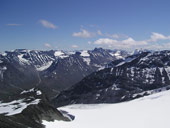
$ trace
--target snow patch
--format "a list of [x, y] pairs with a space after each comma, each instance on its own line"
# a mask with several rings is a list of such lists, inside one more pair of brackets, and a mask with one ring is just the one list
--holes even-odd
[[30, 65], [29, 61], [27, 59], [23, 58], [24, 54], [19, 54], [21, 55], [18, 55], [20, 65], [21, 64], [26, 64]]
[[3, 51], [2, 56], [6, 57], [4, 56], [7, 56], [7, 54], [8, 53], [4, 52]]
[[74, 53], [76, 52], [71, 51], [67, 54], [72, 55], [76, 54]]
[[120, 66], [126, 63], [128, 63], [134, 60], [135, 58], [136, 57], [132, 58], [129, 57], [127, 58], [122, 62], [115, 66]]
[[118, 59], [122, 59], [123, 57], [121, 55], [120, 51], [115, 52], [117, 53], [108, 53], [112, 56], [115, 56], [117, 60]]
[[88, 64], [89, 66], [91, 61], [90, 58], [83, 58], [83, 61], [86, 62], [87, 66]]
[[50, 61], [46, 63], [41, 66], [36, 66], [36, 70], [39, 71], [43, 71], [49, 68], [53, 62], [54, 61]]
[[36, 95], [41, 95], [43, 93], [41, 91], [34, 88], [31, 89], [22, 91], [20, 94], [24, 94], [32, 92], [36, 92]]
[[36, 90], [36, 95], [41, 95], [42, 93], [42, 92], [38, 90], [37, 92]]
[[120, 90], [120, 88], [118, 88], [116, 84], [113, 84], [111, 89], [114, 90]]
[[4, 67], [0, 67], [0, 77], [2, 82], [3, 78], [4, 74], [3, 76], [4, 73], [7, 69], [7, 67], [3, 66]]
[[101, 66], [96, 70], [98, 71], [102, 70], [106, 68], [106, 66]]
[[54, 56], [59, 57], [63, 59], [68, 57], [70, 57], [63, 52], [61, 51], [56, 51], [54, 54]]
[[81, 56], [85, 57], [89, 57], [91, 55], [87, 52], [89, 51], [82, 51], [80, 55]]
[[101, 94], [96, 94], [97, 97], [101, 96], [99, 95]]
[[31, 93], [29, 92], [34, 92], [36, 90], [33, 88], [31, 89], [22, 91], [20, 94]]
[[168, 68], [165, 68], [165, 70], [167, 73], [169, 79], [170, 81], [170, 67], [166, 67]]
[[54, 56], [58, 56], [57, 57], [62, 55], [65, 54], [61, 51], [56, 51], [54, 54]]
[[93, 65], [98, 68], [103, 67], [101, 65], [95, 64]]

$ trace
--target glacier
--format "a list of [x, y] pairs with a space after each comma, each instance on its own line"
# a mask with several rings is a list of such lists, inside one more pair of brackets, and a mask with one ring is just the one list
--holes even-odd
[[169, 128], [170, 126], [169, 120], [170, 118], [170, 90], [166, 91], [165, 91], [157, 93], [137, 99], [131, 101], [113, 104], [89, 104], [91, 105], [84, 104], [80, 104], [72, 105], [61, 107], [58, 109], [61, 110], [66, 111], [75, 116], [75, 120], [74, 120], [70, 122], [59, 121], [49, 122], [43, 120], [43, 124], [48, 128], [60, 127], [61, 128], [105, 128], [103, 127], [111, 128], [115, 127], [116, 128]]

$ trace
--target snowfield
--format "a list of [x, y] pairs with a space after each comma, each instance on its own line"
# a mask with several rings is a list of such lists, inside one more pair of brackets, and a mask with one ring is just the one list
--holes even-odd
[[70, 122], [58, 121], [51, 122], [43, 121], [43, 124], [46, 125], [46, 128], [99, 128], [170, 128], [170, 121], [169, 123], [170, 115], [170, 91], [166, 91], [158, 93], [152, 95], [141, 98], [131, 101], [122, 103], [112, 104], [108, 104], [88, 105], [82, 104], [76, 105], [72, 105], [59, 108], [61, 110], [62, 110], [66, 111], [75, 116], [75, 120], [74, 120]]

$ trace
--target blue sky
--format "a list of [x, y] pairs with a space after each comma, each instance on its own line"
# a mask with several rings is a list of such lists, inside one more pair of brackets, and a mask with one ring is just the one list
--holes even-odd
[[170, 49], [170, 1], [168, 0], [0, 0], [0, 51], [10, 50], [19, 48], [47, 50], [54, 49], [72, 50], [83, 49], [92, 49], [96, 47], [101, 47], [113, 49], [117, 48], [122, 49], [132, 50], [136, 48], [156, 49]]

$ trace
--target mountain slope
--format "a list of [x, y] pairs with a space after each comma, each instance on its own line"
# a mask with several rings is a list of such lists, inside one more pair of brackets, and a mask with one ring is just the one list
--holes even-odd
[[44, 128], [44, 126], [42, 124], [42, 120], [52, 121], [56, 120], [71, 121], [74, 117], [67, 114], [67, 116], [66, 116], [63, 114], [49, 103], [49, 101], [43, 93], [43, 92], [38, 89], [34, 88], [31, 89], [22, 91], [20, 94], [14, 95], [10, 101], [0, 101], [0, 127], [3, 128]]
[[169, 76], [170, 72], [169, 67], [170, 69], [170, 51], [161, 51], [159, 52], [145, 52], [129, 56], [125, 59], [118, 62], [117, 60], [112, 62], [108, 67], [100, 71], [94, 73], [84, 78], [84, 79], [67, 90], [61, 92], [59, 96], [53, 99], [56, 106], [60, 106], [77, 103], [113, 103], [125, 101], [129, 100], [146, 95], [148, 95], [152, 92], [150, 90], [161, 88], [167, 87], [163, 89], [169, 89], [170, 82], [170, 78]]
[[[86, 76], [97, 70], [102, 68], [109, 63], [114, 60], [115, 60], [119, 59], [115, 55], [116, 51], [107, 50], [99, 48], [97, 50], [97, 48], [91, 51], [78, 51], [66, 58], [62, 59], [58, 59], [58, 61], [53, 63], [52, 64], [47, 70], [42, 73], [42, 83], [47, 84], [52, 88], [56, 90], [57, 88], [62, 90], [68, 88], [78, 82]], [[127, 52], [123, 51], [118, 55], [121, 56], [123, 58], [128, 55]]]
[[92, 50], [88, 50], [71, 52], [59, 50], [44, 51], [32, 50], [19, 49], [12, 51], [7, 51], [0, 54], [0, 100], [11, 97], [15, 91], [16, 94], [24, 89], [29, 89], [37, 86], [45, 91], [49, 97], [56, 96], [60, 91], [65, 89], [78, 82], [83, 78], [93, 72], [102, 68], [107, 64], [114, 60], [121, 58], [123, 58], [129, 54], [125, 51], [117, 50], [110, 50], [99, 48]]

